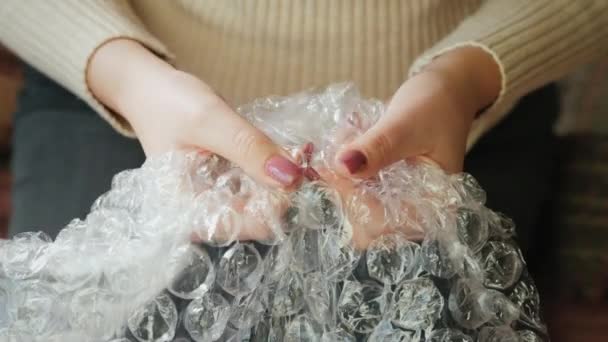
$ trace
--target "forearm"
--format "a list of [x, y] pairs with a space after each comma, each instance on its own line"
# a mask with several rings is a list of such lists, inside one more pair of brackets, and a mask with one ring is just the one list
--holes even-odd
[[[467, 18], [451, 33], [426, 52], [412, 64], [410, 76], [417, 74], [446, 54], [467, 47], [477, 48], [492, 56], [499, 68], [501, 86], [497, 98], [488, 109], [483, 112], [475, 122], [469, 136], [469, 148], [485, 132], [497, 123], [522, 96], [545, 84], [556, 80], [583, 64], [608, 53], [608, 1], [600, 0], [582, 0], [578, 1], [560, 0], [515, 0], [511, 1], [497, 0], [486, 0], [476, 13]], [[487, 75], [480, 66], [477, 72], [480, 79]]]
[[[431, 62], [424, 70], [432, 72], [440, 72], [442, 76], [449, 79], [448, 84], [459, 85], [451, 90], [459, 95], [463, 107], [472, 120], [479, 111], [493, 103], [499, 95], [501, 87], [501, 74], [498, 65], [491, 55], [477, 47], [461, 47], [440, 56]], [[465, 90], [461, 85], [468, 85]]]
[[85, 74], [92, 54], [109, 41], [120, 38], [127, 38], [139, 42], [162, 57], [168, 56], [168, 52], [160, 41], [150, 34], [136, 17], [126, 0], [78, 0], [44, 1], [1, 0], [0, 5], [0, 41], [24, 60], [85, 101], [120, 132], [132, 136], [129, 126], [125, 125], [93, 96], [85, 80]]
[[105, 105], [129, 121], [135, 120], [137, 115], [150, 102], [164, 99], [154, 95], [163, 94], [163, 87], [167, 86], [161, 81], [166, 79], [175, 70], [172, 66], [161, 59], [137, 42], [129, 39], [115, 39], [104, 44], [93, 54], [87, 69], [86, 77], [88, 85], [95, 97]]
[[128, 122], [136, 134], [146, 154], [152, 156], [175, 150], [191, 149], [218, 154], [240, 166], [248, 173], [261, 182], [287, 189], [297, 184], [301, 176], [301, 168], [289, 159], [289, 155], [277, 146], [268, 138], [231, 109], [209, 86], [193, 75], [177, 70], [137, 42], [126, 39], [117, 39], [108, 42], [100, 47], [93, 55], [87, 70], [87, 83], [96, 98]]

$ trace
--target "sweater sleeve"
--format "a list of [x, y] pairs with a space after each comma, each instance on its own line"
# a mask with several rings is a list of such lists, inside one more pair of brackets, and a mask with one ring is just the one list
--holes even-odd
[[98, 47], [110, 40], [118, 38], [128, 38], [138, 41], [161, 57], [168, 57], [168, 52], [164, 45], [147, 31], [142, 23], [136, 16], [126, 0], [65, 0], [57, 1], [35, 0], [0, 0], [0, 41], [25, 61], [38, 69], [81, 98], [122, 134], [129, 136], [134, 136], [127, 122], [113, 113], [96, 100], [88, 88], [86, 80], [86, 71], [90, 57]]
[[440, 41], [415, 61], [410, 70], [410, 76], [419, 72], [436, 57], [453, 49], [464, 46], [477, 46], [491, 55], [498, 64], [502, 77], [500, 94], [496, 101], [473, 124], [467, 144], [469, 148], [488, 130], [501, 120], [519, 99], [536, 88], [560, 78], [577, 67], [608, 53], [608, 0], [486, 0], [474, 14], [467, 18], [450, 34]]

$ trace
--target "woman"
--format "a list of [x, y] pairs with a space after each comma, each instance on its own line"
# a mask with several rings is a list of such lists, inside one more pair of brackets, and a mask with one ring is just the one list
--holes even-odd
[[[70, 0], [59, 2], [4, 0], [0, 8], [0, 40], [26, 61], [83, 100], [90, 108], [65, 106], [48, 112], [56, 101], [41, 101], [34, 86], [25, 92], [23, 102], [43, 102], [30, 111], [25, 103], [16, 117], [14, 169], [16, 179], [11, 233], [40, 226], [59, 228], [71, 217], [83, 214], [91, 200], [105, 188], [110, 175], [123, 168], [137, 166], [143, 159], [135, 144], [112, 134], [86, 113], [95, 111], [122, 135], [138, 138], [147, 157], [177, 148], [192, 147], [210, 151], [230, 159], [259, 181], [289, 190], [299, 179], [300, 169], [283, 150], [233, 112], [234, 106], [268, 94], [286, 94], [313, 86], [348, 80], [356, 82], [364, 95], [390, 100], [386, 115], [371, 130], [339, 152], [335, 167], [347, 177], [371, 177], [382, 167], [402, 158], [426, 156], [451, 173], [462, 170], [465, 152], [508, 113], [522, 96], [560, 77], [577, 66], [607, 52], [608, 2], [601, 0], [574, 1], [560, 0], [460, 0], [456, 1], [392, 0], [356, 2], [318, 0], [286, 2], [264, 0], [241, 2], [210, 0], [150, 1], [120, 1]], [[524, 147], [511, 155], [527, 155]], [[505, 178], [494, 182], [504, 186]], [[530, 119], [538, 113], [527, 113]]]

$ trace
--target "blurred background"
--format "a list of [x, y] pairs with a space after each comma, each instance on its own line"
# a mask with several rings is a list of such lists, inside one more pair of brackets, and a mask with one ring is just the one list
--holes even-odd
[[[529, 267], [541, 290], [541, 298], [545, 307], [545, 317], [549, 325], [552, 341], [606, 341], [608, 321], [608, 58], [594, 64], [582, 68], [560, 83], [562, 98], [562, 114], [555, 128], [558, 138], [557, 174], [553, 200], [547, 203], [545, 213], [537, 224], [541, 239], [531, 249], [528, 259]], [[0, 238], [5, 237], [10, 209], [11, 178], [10, 173], [10, 154], [11, 118], [22, 79], [20, 62], [0, 45]]]
[[21, 84], [21, 68], [18, 60], [14, 57], [0, 45], [0, 237], [5, 237], [10, 209], [10, 174], [9, 169], [10, 151], [11, 116], [15, 107], [16, 97]]

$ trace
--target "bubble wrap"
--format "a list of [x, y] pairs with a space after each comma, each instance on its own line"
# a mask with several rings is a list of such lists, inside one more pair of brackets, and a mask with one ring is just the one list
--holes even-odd
[[43, 233], [25, 233], [0, 243], [0, 341], [197, 341], [547, 341], [546, 329], [540, 317], [538, 293], [514, 239], [514, 222], [484, 206], [486, 194], [468, 174], [448, 175], [432, 165], [418, 161], [400, 161], [384, 169], [373, 180], [346, 179], [332, 171], [338, 148], [366, 131], [385, 112], [382, 102], [363, 99], [351, 85], [340, 84], [283, 98], [276, 97], [258, 100], [239, 109], [239, 113], [291, 153], [304, 169], [305, 181], [293, 192], [283, 192], [257, 183], [225, 159], [192, 151], [174, 152], [145, 162], [141, 168], [120, 173], [113, 180], [111, 190], [96, 201], [86, 219], [72, 221], [53, 241]]

